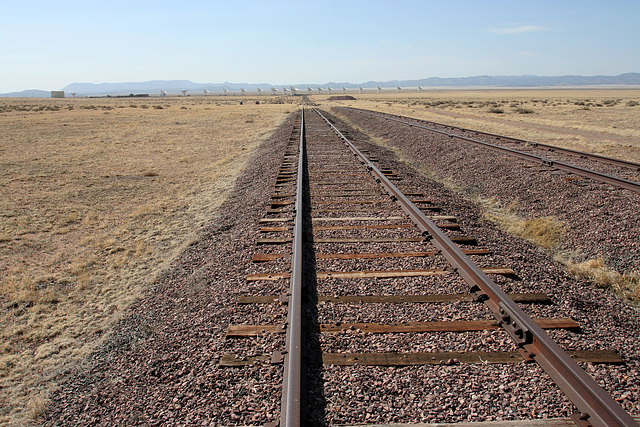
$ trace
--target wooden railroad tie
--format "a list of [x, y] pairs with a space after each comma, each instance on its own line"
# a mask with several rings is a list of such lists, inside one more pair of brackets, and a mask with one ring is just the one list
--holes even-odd
[[[340, 226], [317, 226], [313, 227], [314, 232], [315, 231], [344, 230], [359, 230], [382, 229], [401, 229], [414, 228], [416, 224], [409, 224], [404, 223], [400, 224], [386, 224], [364, 225]], [[275, 232], [281, 232], [293, 230], [293, 226], [281, 226], [279, 227], [260, 227], [260, 233]], [[435, 223], [439, 228], [454, 229], [459, 229], [460, 225], [456, 223]]]
[[310, 196], [315, 197], [321, 197], [325, 196], [334, 197], [343, 197], [366, 196], [381, 196], [384, 194], [381, 189], [369, 188], [345, 189], [339, 189], [335, 188], [330, 190], [315, 190], [310, 192]]
[[[348, 271], [316, 272], [316, 279], [327, 279], [334, 278], [338, 279], [357, 278], [384, 278], [407, 277], [419, 277], [439, 275], [447, 275], [451, 273], [448, 269], [417, 269], [415, 270], [394, 270]], [[248, 274], [246, 280], [250, 282], [263, 280], [272, 281], [290, 278], [290, 272], [279, 272], [277, 273], [264, 273]], [[495, 267], [491, 268], [481, 268], [485, 274], [494, 274], [508, 276], [512, 276], [516, 274], [512, 269], [503, 267]]]
[[[386, 243], [409, 242], [425, 242], [425, 237], [408, 237], [406, 238], [314, 238], [312, 243]], [[261, 238], [257, 239], [257, 245], [270, 245], [287, 244], [292, 242], [292, 238]], [[449, 236], [450, 240], [456, 243], [471, 245], [476, 245], [477, 241], [475, 237], [459, 236]]]
[[[377, 366], [453, 365], [458, 364], [507, 364], [524, 363], [525, 361], [519, 352], [471, 352], [435, 352], [413, 353], [323, 353], [321, 363], [325, 365], [348, 366], [358, 365]], [[616, 364], [625, 363], [623, 359], [613, 350], [567, 350], [566, 353], [574, 360], [580, 362]], [[282, 363], [281, 354], [276, 352], [272, 355], [262, 355], [247, 357], [242, 357], [232, 354], [225, 354], [219, 361], [219, 366], [234, 367], [252, 365], [257, 363], [274, 364]], [[317, 360], [314, 364], [319, 364]]]
[[[332, 253], [326, 254], [318, 253], [314, 254], [316, 259], [370, 259], [393, 258], [416, 257], [424, 257], [437, 255], [437, 252], [433, 251], [419, 251], [417, 252], [397, 252], [375, 253]], [[252, 261], [255, 262], [266, 262], [286, 258], [290, 258], [290, 254], [254, 254]], [[491, 254], [491, 251], [487, 249], [467, 249], [462, 251], [468, 255], [486, 255]]]
[[258, 221], [260, 223], [264, 223], [283, 222], [289, 222], [293, 221], [293, 218], [291, 217], [283, 217], [279, 218], [263, 218]]
[[[364, 208], [346, 207], [341, 208], [337, 208], [333, 209], [331, 208], [311, 209], [312, 212], [316, 213], [339, 212], [382, 212], [388, 209], [382, 208]], [[420, 209], [431, 211], [440, 212], [441, 208], [437, 206], [421, 206]], [[394, 207], [393, 211], [401, 211], [401, 207]], [[276, 211], [268, 210], [267, 213], [277, 213]]]
[[[344, 204], [371, 204], [390, 203], [394, 202], [390, 199], [368, 200], [360, 200], [338, 201], [323, 201], [313, 202], [317, 205]], [[432, 200], [428, 199], [416, 199], [411, 201], [414, 203], [421, 203], [430, 204]]]
[[[466, 332], [490, 330], [497, 330], [501, 328], [496, 320], [475, 320], [473, 321], [443, 321], [421, 322], [409, 322], [382, 324], [378, 323], [348, 323], [322, 324], [314, 326], [322, 333], [369, 333], [376, 334], [399, 333], [455, 332]], [[260, 325], [229, 325], [226, 332], [226, 337], [253, 337], [271, 333], [285, 333], [286, 329], [282, 325], [270, 324]], [[535, 318], [534, 321], [543, 329], [566, 329], [575, 330], [579, 329], [579, 324], [570, 318]]]
[[[365, 217], [360, 216], [356, 217], [316, 217], [312, 218], [312, 223], [319, 222], [358, 221], [381, 221], [402, 220], [407, 218], [401, 216], [379, 217], [373, 217], [367, 216]], [[458, 219], [454, 216], [438, 215], [432, 215], [428, 217], [435, 221], [439, 220], [446, 221], [455, 221]]]
[[[393, 203], [391, 199], [387, 199], [385, 200], [355, 200], [345, 201], [341, 200], [337, 201], [323, 201], [315, 202], [316, 205], [332, 205], [361, 204], [376, 204]], [[294, 205], [296, 202], [288, 200], [289, 201], [272, 201], [271, 206], [273, 208], [284, 206]], [[430, 203], [430, 200], [421, 200], [415, 202], [419, 203]], [[351, 209], [350, 207], [346, 209]]]
[[[317, 191], [313, 191], [309, 194], [313, 197], [350, 197], [359, 196], [357, 197], [367, 196], [371, 197], [376, 196], [383, 196], [383, 192], [370, 192], [364, 193], [360, 191], [367, 191], [367, 189], [355, 189], [350, 192], [346, 192], [349, 190], [340, 190], [336, 189], [334, 190]], [[294, 198], [296, 195], [293, 193], [283, 193], [276, 193], [272, 195], [272, 199], [290, 198]], [[357, 191], [359, 193], [354, 193]], [[341, 191], [343, 192], [336, 192]]]
[[[470, 294], [429, 294], [425, 295], [318, 295], [318, 302], [340, 303], [345, 304], [380, 303], [429, 303], [470, 302], [474, 301], [474, 296]], [[527, 303], [550, 304], [551, 300], [547, 294], [541, 293], [520, 293], [516, 294], [509, 294], [509, 297], [516, 302], [521, 303]], [[275, 295], [269, 295], [265, 296], [239, 296], [237, 304], [272, 304], [281, 302], [281, 296]]]

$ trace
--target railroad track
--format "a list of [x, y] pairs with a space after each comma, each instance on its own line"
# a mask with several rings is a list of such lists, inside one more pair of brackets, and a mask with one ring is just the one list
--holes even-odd
[[632, 162], [564, 148], [463, 128], [445, 125], [429, 121], [402, 116], [349, 107], [343, 107], [349, 110], [358, 112], [369, 116], [387, 120], [447, 136], [454, 139], [476, 145], [535, 163], [529, 166], [540, 165], [551, 170], [560, 170], [574, 174], [578, 176], [635, 192], [640, 194], [640, 174], [640, 164]]
[[[488, 264], [492, 253], [464, 231], [453, 214], [436, 205], [431, 196], [403, 183], [402, 175], [385, 167], [384, 162], [370, 155], [365, 148], [359, 149], [318, 110], [305, 110], [294, 129], [275, 184], [271, 207], [263, 219], [252, 271], [245, 280], [256, 284], [256, 294], [241, 297], [238, 304], [280, 304], [287, 307], [287, 321], [281, 324], [247, 323], [228, 325], [227, 339], [286, 333], [285, 347], [272, 353], [242, 357], [229, 353], [220, 360], [220, 366], [236, 367], [259, 363], [284, 364], [281, 425], [314, 425], [351, 422], [374, 423], [384, 413], [406, 411], [401, 407], [385, 407], [379, 397], [390, 378], [404, 377], [410, 384], [394, 390], [398, 393], [407, 393], [412, 403], [420, 408], [431, 405], [410, 383], [423, 381], [421, 374], [432, 381], [446, 383], [445, 372], [469, 375], [469, 371], [497, 366], [526, 366], [537, 362], [578, 409], [572, 418], [579, 425], [638, 425], [576, 362], [620, 363], [624, 360], [609, 350], [561, 349], [545, 330], [561, 335], [581, 328], [573, 319], [553, 316], [530, 316], [525, 312], [553, 314], [549, 296], [537, 293], [515, 293], [507, 295], [495, 282], [507, 283], [518, 274], [508, 266]], [[351, 396], [362, 403], [359, 414], [347, 406]], [[345, 382], [331, 380], [331, 387], [324, 384], [327, 370]], [[431, 411], [452, 411], [434, 406]], [[331, 392], [347, 394], [335, 399]], [[487, 400], [486, 407], [500, 406]], [[352, 386], [357, 392], [344, 391]]]

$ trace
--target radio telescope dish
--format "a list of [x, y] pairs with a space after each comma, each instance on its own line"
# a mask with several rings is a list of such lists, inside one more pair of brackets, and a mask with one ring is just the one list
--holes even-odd
[[333, 94], [332, 93], [333, 88], [329, 87], [327, 87], [327, 90], [329, 94]]
[[183, 94], [183, 96], [186, 96], [187, 90], [188, 89], [182, 89], [181, 91]]
[[400, 88], [402, 87], [397, 86], [397, 92], [400, 93], [402, 89]]
[[206, 96], [210, 91], [206, 89], [203, 89], [204, 96]]
[[422, 92], [422, 88], [423, 87], [419, 86], [416, 88], [418, 89], [418, 93], [421, 93]]
[[359, 93], [362, 94], [364, 90], [360, 85], [359, 88]]
[[260, 95], [261, 97], [263, 90], [264, 89], [258, 88], [257, 88], [257, 92], [259, 96]]
[[239, 89], [241, 90], [241, 94], [244, 96], [246, 94], [246, 90], [243, 88]]
[[278, 91], [278, 89], [273, 87], [271, 89], [273, 95], [277, 95], [276, 94]]
[[377, 93], [381, 93], [382, 89], [382, 88], [378, 86], [377, 89]]
[[163, 97], [165, 97], [167, 94], [167, 92], [163, 90], [160, 91], [160, 96]]
[[347, 90], [343, 85], [341, 89], [343, 94], [345, 94]]
[[223, 88], [223, 95], [225, 95], [226, 97], [227, 93], [229, 93], [229, 90], [225, 88]]
[[323, 90], [321, 87], [317, 87], [317, 90], [319, 94], [322, 94]]

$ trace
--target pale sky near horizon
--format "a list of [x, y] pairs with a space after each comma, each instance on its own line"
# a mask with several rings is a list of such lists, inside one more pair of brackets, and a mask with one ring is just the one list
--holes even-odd
[[158, 80], [189, 80], [199, 83], [219, 83], [322, 84], [332, 82], [357, 82], [485, 75], [616, 75], [629, 72], [640, 72], [640, 0], [441, 0], [243, 1], [190, 0], [176, 1], [150, 0], [70, 1], [0, 0], [0, 93], [31, 89], [54, 90], [75, 82], [92, 83]]

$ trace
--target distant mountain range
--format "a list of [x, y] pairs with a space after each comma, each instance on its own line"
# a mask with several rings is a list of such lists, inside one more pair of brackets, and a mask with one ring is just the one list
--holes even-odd
[[[640, 85], [640, 73], [627, 73], [616, 76], [581, 76], [577, 75], [557, 76], [537, 76], [533, 75], [511, 76], [483, 76], [446, 78], [434, 77], [416, 80], [370, 81], [363, 83], [331, 82], [320, 84], [295, 84], [291, 85], [303, 91], [310, 87], [315, 89], [319, 86], [325, 88], [339, 89], [343, 87], [350, 89], [361, 87], [365, 88], [414, 87], [420, 86], [426, 88], [448, 87], [453, 88], [468, 88], [481, 87], [485, 88], [536, 87], [561, 87], [605, 85], [610, 86], [633, 86]], [[242, 89], [253, 92], [259, 88], [269, 94], [272, 87], [280, 88], [282, 85], [238, 83], [196, 83], [185, 80], [154, 80], [143, 82], [108, 83], [95, 84], [91, 83], [73, 83], [63, 88], [66, 94], [75, 93], [79, 96], [95, 96], [141, 94], [139, 93], [159, 94], [162, 90], [172, 95], [184, 90], [193, 93], [199, 93], [206, 90], [213, 94], [225, 91], [238, 92]], [[31, 97], [50, 97], [50, 91], [36, 90], [25, 90], [25, 91], [2, 94], [0, 96]]]

